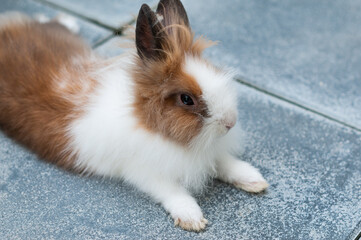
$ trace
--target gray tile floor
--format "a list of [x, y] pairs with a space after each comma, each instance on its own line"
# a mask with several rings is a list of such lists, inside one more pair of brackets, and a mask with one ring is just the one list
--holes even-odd
[[[202, 209], [210, 223], [206, 231], [197, 234], [183, 231], [174, 227], [170, 218], [164, 210], [143, 194], [121, 182], [82, 177], [64, 171], [38, 160], [35, 156], [0, 133], [0, 239], [348, 239], [354, 239], [361, 231], [361, 107], [361, 9], [361, 0], [310, 1], [247, 1], [183, 0], [193, 28], [197, 34], [203, 34], [221, 43], [206, 53], [215, 64], [230, 66], [238, 70], [240, 120], [247, 134], [245, 152], [240, 156], [261, 169], [271, 186], [266, 193], [259, 195], [245, 193], [215, 180], [206, 193], [197, 197]], [[0, 12], [15, 10], [30, 14], [41, 13], [51, 16], [64, 12], [71, 13], [78, 17], [81, 28], [80, 34], [101, 54], [109, 56], [121, 52], [116, 43], [124, 40], [119, 36], [110, 38], [113, 32], [132, 22], [142, 2], [154, 6], [157, 1], [131, 1], [105, 0], [101, 1], [37, 0], [1, 0]]]

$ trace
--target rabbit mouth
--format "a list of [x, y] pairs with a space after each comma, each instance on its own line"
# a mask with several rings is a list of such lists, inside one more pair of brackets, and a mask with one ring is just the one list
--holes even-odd
[[227, 135], [228, 132], [232, 129], [234, 125], [232, 127], [227, 125], [225, 125], [222, 123], [220, 123], [218, 127], [219, 128], [218, 133], [219, 133], [219, 137], [223, 137], [223, 136]]

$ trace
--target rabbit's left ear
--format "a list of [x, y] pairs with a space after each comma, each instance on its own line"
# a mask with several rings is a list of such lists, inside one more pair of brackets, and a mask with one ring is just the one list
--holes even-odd
[[183, 5], [180, 0], [160, 0], [160, 1], [157, 8], [156, 13], [161, 16], [161, 20], [162, 24], [166, 27], [175, 24], [185, 25], [185, 26], [189, 27], [189, 22], [188, 17]]
[[162, 24], [159, 21], [157, 17], [147, 4], [143, 4], [141, 8], [137, 19], [136, 30], [136, 45], [138, 53], [141, 59], [145, 60], [148, 59], [160, 59], [163, 57], [162, 44], [164, 40], [166, 33], [164, 32]]

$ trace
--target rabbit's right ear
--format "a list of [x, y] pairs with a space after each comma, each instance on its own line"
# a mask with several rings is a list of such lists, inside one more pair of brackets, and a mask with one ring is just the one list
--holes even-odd
[[162, 41], [164, 41], [165, 34], [166, 34], [163, 30], [163, 26], [159, 21], [157, 17], [147, 4], [143, 4], [139, 12], [136, 27], [136, 45], [139, 57], [144, 60], [149, 59], [153, 59], [155, 60], [160, 59], [164, 56], [164, 52], [162, 50]]
[[163, 26], [169, 26], [173, 24], [180, 24], [190, 28], [189, 23], [188, 17], [183, 5], [180, 0], [160, 0], [159, 4], [158, 4], [156, 12], [161, 16], [163, 17], [162, 22]]

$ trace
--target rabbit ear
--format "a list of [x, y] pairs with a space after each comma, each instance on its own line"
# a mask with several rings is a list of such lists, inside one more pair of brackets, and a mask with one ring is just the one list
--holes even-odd
[[165, 26], [166, 27], [175, 24], [185, 25], [185, 26], [189, 27], [189, 22], [188, 17], [183, 5], [180, 0], [160, 0], [156, 11], [158, 15], [161, 15], [163, 19], [161, 20], [164, 27]]
[[159, 59], [163, 57], [162, 45], [162, 41], [164, 41], [165, 33], [162, 25], [157, 18], [154, 12], [150, 8], [147, 4], [143, 4], [139, 12], [136, 27], [136, 45], [138, 53], [141, 59]]

